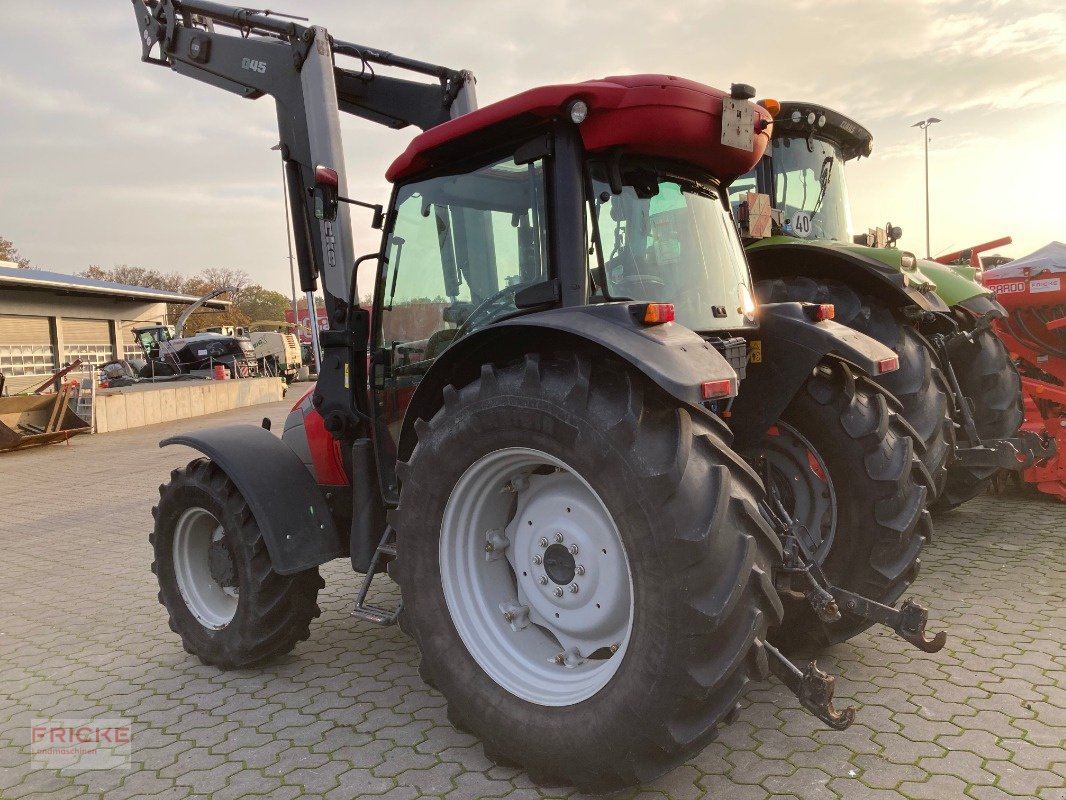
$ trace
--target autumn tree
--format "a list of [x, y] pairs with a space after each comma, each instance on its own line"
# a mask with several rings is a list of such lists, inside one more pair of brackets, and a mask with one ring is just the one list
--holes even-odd
[[5, 261], [14, 263], [20, 269], [30, 268], [30, 259], [20, 256], [17, 249], [11, 241], [1, 236], [0, 237], [0, 261]]

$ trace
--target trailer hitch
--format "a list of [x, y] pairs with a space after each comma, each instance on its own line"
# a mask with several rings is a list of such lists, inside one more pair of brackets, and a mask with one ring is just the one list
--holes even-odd
[[804, 528], [788, 514], [775, 485], [766, 473], [768, 467], [763, 459], [762, 467], [766, 476], [767, 500], [760, 502], [760, 510], [781, 538], [783, 550], [783, 559], [779, 569], [783, 573], [801, 577], [808, 583], [803, 594], [821, 620], [828, 623], [840, 621], [842, 609], [850, 614], [888, 627], [901, 638], [924, 652], [933, 653], [940, 651], [946, 643], [946, 633], [942, 631], [927, 639], [928, 610], [911, 599], [905, 600], [901, 608], [897, 609], [835, 586], [827, 577], [808, 546]]
[[856, 715], [856, 707], [849, 706], [840, 711], [835, 710], [833, 703], [836, 679], [818, 668], [815, 661], [810, 661], [805, 669], [801, 670], [772, 645], [768, 643], [763, 643], [767, 652], [769, 668], [780, 681], [797, 697], [804, 708], [835, 730], [844, 730], [853, 723]]

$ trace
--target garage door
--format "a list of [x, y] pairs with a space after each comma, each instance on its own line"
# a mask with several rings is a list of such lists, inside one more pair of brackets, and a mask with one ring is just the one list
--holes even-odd
[[63, 359], [65, 363], [79, 358], [85, 363], [101, 364], [114, 358], [109, 321], [100, 319], [88, 319], [62, 318], [62, 337], [64, 346]]
[[46, 376], [55, 371], [55, 354], [51, 342], [49, 318], [36, 316], [0, 315], [0, 372], [4, 373], [8, 382], [7, 388], [10, 393], [17, 392], [29, 385], [40, 382], [31, 376]]

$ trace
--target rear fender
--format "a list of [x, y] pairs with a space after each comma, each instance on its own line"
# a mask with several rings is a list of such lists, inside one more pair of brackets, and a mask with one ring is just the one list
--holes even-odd
[[829, 358], [846, 362], [867, 375], [875, 376], [880, 373], [879, 362], [897, 356], [891, 349], [872, 338], [847, 327], [831, 321], [814, 322], [807, 316], [802, 303], [776, 303], [760, 305], [760, 320], [761, 362], [748, 364], [746, 377], [731, 411], [730, 426], [733, 430], [737, 448], [742, 450], [758, 443], [771, 425], [776, 423], [818, 364]]
[[448, 385], [463, 386], [477, 378], [484, 363], [503, 365], [531, 352], [586, 352], [614, 358], [629, 364], [695, 413], [716, 419], [702, 404], [701, 384], [707, 381], [730, 380], [736, 393], [737, 373], [716, 350], [693, 331], [675, 323], [647, 326], [637, 321], [637, 311], [641, 312], [647, 303], [620, 302], [607, 304], [556, 309], [501, 321], [469, 334], [443, 352], [420, 382], [405, 415], [398, 451], [398, 460], [407, 460], [415, 444], [414, 424], [419, 419], [430, 419], [443, 403], [443, 388]]
[[910, 280], [906, 271], [892, 267], [876, 259], [848, 250], [797, 244], [777, 244], [748, 248], [747, 255], [754, 281], [759, 281], [796, 276], [837, 281], [846, 285], [861, 294], [868, 294], [897, 309], [915, 305], [925, 311], [945, 313], [950, 309], [934, 291], [923, 291]]
[[260, 529], [275, 571], [281, 574], [293, 574], [345, 555], [347, 548], [338, 533], [325, 495], [297, 454], [280, 439], [263, 428], [250, 425], [234, 425], [203, 430], [167, 438], [160, 443], [161, 447], [178, 444], [189, 446], [209, 457], [234, 483], [247, 503]]

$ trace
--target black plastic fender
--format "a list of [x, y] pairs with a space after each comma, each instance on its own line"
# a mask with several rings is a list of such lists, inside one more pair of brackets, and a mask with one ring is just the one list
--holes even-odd
[[247, 503], [261, 531], [275, 571], [281, 574], [293, 574], [347, 554], [336, 529], [328, 503], [322, 491], [298, 456], [279, 438], [261, 427], [250, 425], [234, 425], [208, 429], [167, 438], [160, 442], [160, 447], [179, 444], [194, 448], [213, 460], [236, 485]]
[[803, 309], [810, 305], [793, 302], [766, 304], [759, 307], [760, 321], [761, 361], [748, 364], [746, 378], [741, 384], [739, 394], [732, 407], [729, 423], [733, 431], [737, 449], [742, 450], [760, 441], [768, 429], [780, 419], [782, 413], [819, 363], [829, 357], [845, 361], [868, 375], [879, 375], [879, 361], [896, 357], [891, 349], [872, 338], [845, 326], [828, 320], [815, 323]]
[[736, 388], [737, 374], [722, 355], [693, 331], [675, 323], [647, 326], [638, 320], [647, 302], [617, 302], [605, 304], [554, 309], [496, 322], [464, 337], [444, 351], [428, 371], [419, 385], [405, 415], [398, 451], [400, 461], [408, 457], [415, 444], [414, 423], [418, 418], [429, 419], [443, 403], [443, 388], [449, 384], [461, 386], [476, 378], [484, 363], [501, 364], [530, 352], [585, 350], [609, 354], [630, 364], [669, 394], [699, 414], [710, 414], [702, 404], [701, 384], [706, 381], [731, 380]]
[[1006, 318], [1008, 315], [1005, 308], [1001, 305], [995, 297], [990, 295], [978, 295], [959, 302], [958, 305], [972, 313], [978, 318], [991, 314], [993, 318]]
[[754, 281], [758, 281], [796, 276], [839, 281], [862, 293], [877, 297], [893, 307], [917, 306], [924, 311], [944, 313], [950, 309], [933, 289], [923, 292], [911, 282], [906, 272], [891, 267], [873, 258], [849, 251], [799, 244], [776, 244], [748, 249], [746, 253]]

